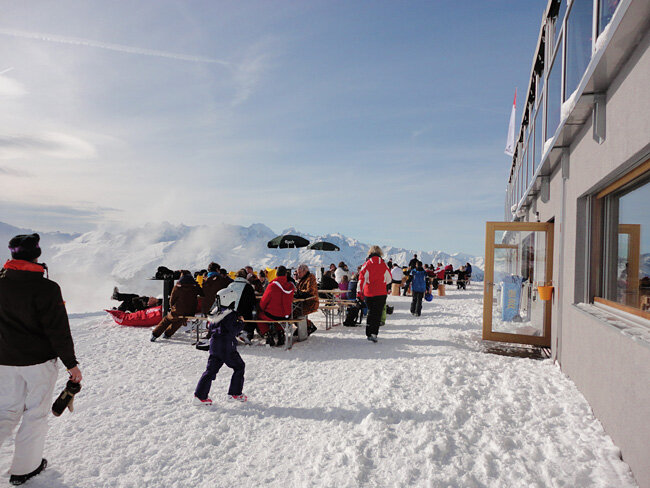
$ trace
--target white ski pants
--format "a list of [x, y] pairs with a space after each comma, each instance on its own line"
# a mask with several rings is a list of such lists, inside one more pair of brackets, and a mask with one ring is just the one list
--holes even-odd
[[33, 471], [40, 465], [43, 454], [45, 439], [48, 427], [47, 421], [53, 399], [53, 392], [58, 373], [57, 359], [53, 359], [36, 365], [24, 366], [12, 366], [0, 365], [0, 446], [10, 437], [12, 432], [22, 417], [22, 421], [16, 435], [13, 461], [10, 470], [10, 474], [17, 475], [27, 474]]

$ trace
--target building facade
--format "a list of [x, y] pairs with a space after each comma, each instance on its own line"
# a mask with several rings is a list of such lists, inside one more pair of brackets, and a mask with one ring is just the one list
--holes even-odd
[[[487, 239], [491, 247], [486, 252], [486, 293], [487, 333], [497, 333], [496, 339], [550, 346], [551, 354], [588, 400], [595, 415], [620, 449], [641, 487], [650, 488], [650, 0], [550, 0], [545, 9], [535, 52], [506, 193], [505, 220], [510, 226], [488, 230]], [[549, 301], [541, 299], [542, 286], [553, 293]], [[489, 259], [497, 270], [488, 279], [487, 268]]]

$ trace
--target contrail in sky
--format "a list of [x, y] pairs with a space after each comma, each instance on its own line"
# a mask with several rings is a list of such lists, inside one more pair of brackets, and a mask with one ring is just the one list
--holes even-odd
[[230, 67], [230, 63], [226, 61], [201, 56], [187, 55], [135, 47], [118, 44], [101, 42], [80, 38], [70, 37], [66, 37], [50, 34], [29, 32], [10, 29], [0, 28], [0, 34], [8, 36], [29, 39], [82, 46], [97, 48], [127, 53], [159, 57], [178, 60], [194, 62], [218, 64]]
[[5, 69], [1, 71], [0, 70], [0, 75], [2, 75], [13, 70], [14, 68], [12, 67], [10, 67]]

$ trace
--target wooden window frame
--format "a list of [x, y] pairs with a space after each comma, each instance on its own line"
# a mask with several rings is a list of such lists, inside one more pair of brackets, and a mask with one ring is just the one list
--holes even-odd
[[[650, 158], [637, 167], [625, 174], [596, 194], [597, 211], [594, 222], [598, 228], [599, 240], [599, 255], [595, 257], [598, 263], [598, 274], [592, 278], [597, 280], [593, 302], [608, 306], [621, 311], [650, 320], [650, 311], [643, 311], [640, 304], [636, 307], [620, 303], [603, 297], [603, 290], [605, 289], [604, 276], [607, 256], [604, 256], [606, 247], [605, 241], [608, 237], [605, 230], [608, 225], [605, 221], [606, 217], [605, 213], [606, 198], [633, 181], [650, 174]], [[636, 224], [618, 224], [618, 234], [630, 234], [630, 249], [632, 256], [629, 269], [633, 269], [635, 274], [630, 278], [638, 283], [639, 260], [637, 255], [641, 253], [639, 247], [640, 235], [640, 226]]]

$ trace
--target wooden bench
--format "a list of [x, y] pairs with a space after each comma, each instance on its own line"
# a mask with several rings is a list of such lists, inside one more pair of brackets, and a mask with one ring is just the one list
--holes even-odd
[[325, 316], [326, 322], [326, 330], [330, 330], [332, 326], [337, 326], [343, 323], [347, 307], [357, 302], [353, 300], [347, 300], [336, 298], [332, 298], [330, 299], [321, 299], [321, 304], [319, 308]]
[[[244, 323], [258, 323], [279, 324], [285, 335], [284, 349], [287, 350], [292, 348], [293, 342], [293, 338], [294, 326], [307, 318], [300, 319], [267, 320], [243, 320]], [[211, 317], [193, 316], [183, 316], [179, 318], [187, 319], [189, 321], [208, 322]], [[193, 345], [199, 342], [199, 327], [196, 323], [197, 340]]]
[[292, 348], [293, 342], [294, 326], [304, 320], [306, 321], [306, 317], [301, 319], [294, 319], [272, 320], [243, 320], [244, 323], [264, 323], [273, 325], [277, 324], [281, 327], [284, 333], [285, 339], [284, 345], [284, 349], [287, 350]]

